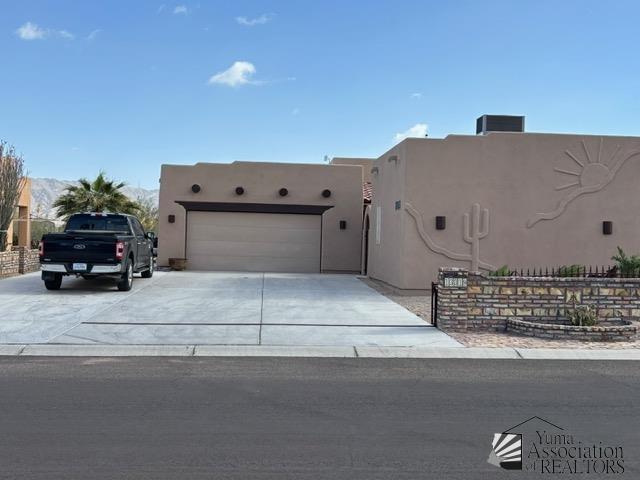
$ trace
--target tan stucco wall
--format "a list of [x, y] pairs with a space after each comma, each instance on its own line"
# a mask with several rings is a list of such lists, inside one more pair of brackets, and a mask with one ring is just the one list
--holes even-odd
[[[471, 260], [453, 260], [450, 256], [470, 256], [471, 245], [463, 240], [464, 213], [470, 213], [473, 203], [480, 203], [481, 210], [488, 209], [489, 229], [487, 236], [479, 241], [479, 257], [485, 269], [506, 264], [513, 268], [567, 265], [571, 264], [608, 265], [617, 245], [621, 246], [629, 253], [640, 254], [640, 196], [637, 191], [640, 174], [640, 138], [542, 134], [493, 133], [483, 136], [450, 136], [444, 139], [407, 139], [395, 148], [401, 149], [398, 170], [390, 170], [384, 155], [375, 164], [384, 166], [380, 176], [390, 175], [391, 179], [379, 178], [377, 182], [385, 185], [404, 172], [405, 189], [376, 187], [374, 205], [382, 204], [386, 212], [402, 194], [403, 207], [400, 221], [384, 224], [383, 235], [389, 235], [388, 228], [402, 232], [402, 257], [399, 267], [394, 268], [386, 258], [391, 247], [385, 243], [370, 255], [370, 269], [381, 279], [405, 289], [424, 289], [434, 280], [439, 266], [471, 266]], [[419, 234], [415, 221], [408, 211], [412, 207], [423, 220], [425, 233], [434, 247], [446, 254], [434, 252]], [[566, 209], [560, 208], [554, 218], [531, 224], [540, 214], [553, 212], [568, 199]], [[446, 230], [435, 230], [435, 215], [446, 215]], [[603, 220], [613, 221], [613, 235], [602, 235]], [[582, 177], [559, 173], [556, 169], [580, 173], [584, 167], [588, 168]], [[575, 182], [583, 182], [575, 186], [559, 188]], [[587, 167], [591, 161], [600, 165]]]
[[[322, 271], [360, 271], [362, 218], [362, 168], [357, 165], [293, 164], [250, 162], [235, 162], [231, 164], [198, 163], [192, 166], [162, 165], [159, 204], [159, 235], [158, 258], [159, 265], [167, 265], [170, 257], [183, 257], [185, 249], [185, 209], [175, 201], [267, 203], [313, 205], [331, 205], [335, 206], [323, 213], [322, 234]], [[197, 195], [191, 191], [191, 186], [197, 183], [203, 188]], [[333, 192], [330, 198], [322, 198], [321, 191], [328, 188]], [[279, 197], [278, 190], [283, 187], [290, 191], [286, 197]], [[234, 193], [237, 186], [242, 186], [246, 191], [241, 197]], [[339, 230], [339, 220], [347, 220], [347, 230]], [[167, 217], [175, 214], [175, 223], [170, 224]]]
[[[400, 143], [376, 160], [373, 165], [372, 183], [374, 195], [369, 213], [370, 223], [368, 257], [368, 275], [395, 286], [402, 284], [402, 262], [405, 246], [403, 241], [404, 215], [402, 210], [396, 210], [396, 202], [400, 201], [403, 205], [406, 173], [406, 162], [390, 160], [394, 157], [402, 158], [406, 156], [406, 143]], [[379, 243], [377, 236], [379, 228]]]
[[[18, 202], [18, 216], [15, 220], [19, 220], [18, 226], [19, 230], [18, 235], [20, 244], [15, 246], [29, 247], [31, 238], [30, 218], [31, 206], [31, 179], [27, 177], [24, 178], [24, 183]], [[13, 239], [14, 231], [13, 222], [9, 225], [7, 238], [8, 242], [7, 247], [9, 250], [13, 245]]]
[[371, 169], [376, 159], [372, 158], [365, 158], [343, 157], [333, 157], [330, 164], [337, 165], [357, 165], [362, 166], [363, 170], [363, 182], [371, 182], [372, 178]]

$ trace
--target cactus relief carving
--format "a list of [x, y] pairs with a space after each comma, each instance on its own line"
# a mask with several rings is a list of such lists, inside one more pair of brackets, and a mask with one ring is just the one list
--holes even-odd
[[476, 203], [472, 205], [471, 214], [467, 213], [464, 214], [464, 240], [471, 245], [471, 271], [478, 271], [480, 252], [480, 240], [486, 237], [489, 232], [489, 211], [485, 208], [481, 210], [480, 205]]
[[562, 214], [570, 203], [581, 195], [598, 192], [606, 187], [615, 177], [621, 167], [630, 159], [635, 156], [640, 155], [640, 150], [618, 157], [620, 146], [618, 144], [607, 160], [603, 160], [603, 138], [600, 138], [597, 156], [590, 152], [584, 140], [580, 141], [583, 154], [567, 150], [563, 153], [575, 164], [573, 169], [557, 168], [553, 169], [565, 178], [574, 177], [556, 187], [556, 190], [572, 189], [565, 197], [558, 202], [555, 209], [549, 212], [534, 214], [527, 222], [526, 227], [530, 228], [540, 221], [554, 219]]
[[428, 234], [425, 229], [423, 219], [419, 212], [408, 202], [405, 202], [405, 210], [415, 221], [418, 234], [429, 250], [453, 260], [466, 261], [470, 263], [470, 267], [472, 271], [484, 270], [491, 271], [497, 268], [493, 265], [480, 260], [480, 240], [486, 237], [489, 232], [489, 213], [488, 209], [482, 209], [478, 203], [472, 205], [470, 214], [468, 213], [463, 215], [464, 223], [463, 227], [464, 233], [463, 239], [471, 245], [471, 253], [459, 253], [449, 250], [442, 246], [437, 244]]

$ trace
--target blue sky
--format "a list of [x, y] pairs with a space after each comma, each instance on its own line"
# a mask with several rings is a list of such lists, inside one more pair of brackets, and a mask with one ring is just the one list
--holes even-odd
[[102, 1], [2, 1], [0, 40], [3, 64], [0, 80], [0, 137], [20, 149], [33, 176], [69, 179], [95, 175], [100, 169], [135, 186], [156, 188], [161, 163], [228, 162], [238, 160], [321, 162], [324, 156], [379, 156], [392, 145], [400, 132], [428, 130], [430, 137], [443, 137], [450, 133], [474, 134], [475, 118], [484, 113], [525, 114], [528, 131], [640, 135], [640, 59], [636, 20], [640, 17], [640, 1], [539, 0], [531, 1], [344, 1], [230, 2]]

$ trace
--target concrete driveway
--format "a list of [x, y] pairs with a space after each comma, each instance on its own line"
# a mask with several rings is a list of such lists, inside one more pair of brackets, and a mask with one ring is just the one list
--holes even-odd
[[0, 344], [48, 343], [61, 344], [227, 345], [416, 346], [461, 346], [459, 343], [369, 287], [353, 275], [232, 273], [218, 272], [157, 272], [152, 279], [135, 278], [132, 292], [117, 292], [110, 279], [85, 280], [66, 277], [61, 291], [46, 291], [38, 273], [0, 280]]

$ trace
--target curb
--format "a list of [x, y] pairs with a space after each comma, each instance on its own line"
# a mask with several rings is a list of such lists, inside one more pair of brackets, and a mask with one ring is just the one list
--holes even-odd
[[396, 358], [473, 359], [544, 360], [640, 360], [640, 349], [528, 349], [506, 347], [502, 348], [418, 347], [350, 346], [269, 346], [247, 345], [77, 345], [52, 344], [33, 344], [29, 345], [0, 345], [0, 356], [56, 356], [79, 357], [137, 357], [141, 356], [160, 357], [285, 357], [312, 358]]

